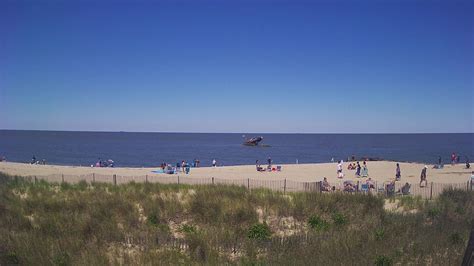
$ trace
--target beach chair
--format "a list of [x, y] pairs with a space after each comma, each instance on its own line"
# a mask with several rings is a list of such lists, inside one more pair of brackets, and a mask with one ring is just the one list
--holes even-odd
[[368, 177], [369, 173], [368, 175], [368, 168], [362, 168], [361, 171], [361, 177]]
[[385, 189], [383, 183], [380, 187], [380, 185], [376, 185], [376, 189], [378, 190], [375, 190], [379, 193], [385, 193]]
[[364, 193], [370, 192], [369, 191], [369, 185], [367, 183], [363, 183], [362, 185], [361, 183], [361, 187], [360, 191]]
[[386, 195], [389, 196], [394, 196], [395, 194], [395, 184], [391, 183], [387, 183], [389, 184], [386, 184]]
[[281, 166], [277, 166], [276, 170], [279, 171], [281, 171], [282, 167]]

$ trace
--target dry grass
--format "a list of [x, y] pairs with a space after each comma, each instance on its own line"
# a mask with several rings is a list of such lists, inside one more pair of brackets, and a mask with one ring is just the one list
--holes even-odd
[[[249, 191], [242, 187], [230, 186], [196, 186], [131, 183], [119, 186], [97, 183], [62, 184], [36, 183], [0, 174], [0, 265], [15, 264], [38, 265], [98, 265], [111, 264], [126, 265], [177, 264], [305, 264], [331, 265], [352, 264], [362, 265], [379, 264], [428, 264], [455, 265], [460, 263], [474, 215], [474, 193], [463, 191], [446, 191], [435, 201], [424, 201], [418, 198], [403, 197], [393, 200], [367, 195], [300, 193], [283, 194], [262, 189]], [[393, 207], [386, 211], [387, 204]]]

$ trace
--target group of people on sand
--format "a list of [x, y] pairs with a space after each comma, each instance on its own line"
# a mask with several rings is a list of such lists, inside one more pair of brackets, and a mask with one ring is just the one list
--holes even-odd
[[[363, 161], [362, 165], [358, 162], [349, 162], [346, 170], [355, 170], [355, 178], [367, 177], [364, 183], [364, 188], [368, 191], [375, 190], [376, 186], [375, 182], [372, 178], [368, 176], [368, 168], [367, 161]], [[399, 163], [396, 163], [395, 173], [395, 177], [385, 184], [384, 189], [388, 194], [395, 193], [395, 181], [401, 181], [402, 177], [401, 168]], [[358, 190], [359, 181], [357, 185], [351, 180], [344, 180], [342, 187], [338, 189], [347, 192], [354, 192]], [[336, 186], [331, 186], [326, 177], [321, 182], [321, 191], [332, 191], [336, 190]], [[424, 166], [421, 172], [420, 179], [420, 187], [427, 186], [427, 166]], [[344, 179], [343, 166], [343, 160], [339, 160], [337, 166], [337, 179]], [[401, 187], [398, 192], [402, 194], [408, 194], [411, 186], [409, 183], [407, 183]]]
[[[177, 162], [175, 166], [173, 166], [164, 162], [163, 161], [160, 165], [160, 168], [166, 173], [175, 173], [182, 172], [188, 174], [189, 174], [191, 166], [191, 164], [184, 160], [180, 161], [182, 162]], [[195, 158], [193, 165], [193, 167], [198, 167], [196, 163], [196, 159]]]
[[[166, 173], [175, 173], [182, 172], [188, 174], [189, 174], [191, 168], [199, 168], [201, 163], [200, 160], [195, 158], [192, 162], [192, 165], [191, 163], [186, 161], [187, 160], [182, 160], [181, 162], [177, 162], [174, 166], [165, 162], [160, 163], [160, 168]], [[217, 167], [217, 163], [216, 159], [213, 159], [211, 165], [213, 167]]]
[[97, 159], [99, 160], [95, 163], [96, 164], [91, 166], [98, 167], [114, 167], [115, 163], [112, 159], [104, 160], [103, 160], [100, 158]]
[[42, 165], [46, 165], [46, 161], [47, 160], [43, 159], [40, 161], [36, 159], [35, 155], [33, 155], [30, 164]]
[[[356, 170], [355, 175], [355, 177], [359, 178], [362, 177], [368, 177], [368, 168], [366, 160], [365, 162], [364, 160], [363, 165], [362, 167], [358, 161], [357, 162], [349, 163], [349, 164], [347, 168], [349, 170]], [[341, 179], [344, 178], [343, 167], [343, 160], [341, 160], [338, 162], [337, 169], [337, 178]]]
[[258, 159], [257, 159], [255, 163], [256, 169], [258, 172], [273, 171], [281, 171], [281, 166], [273, 167], [273, 161], [270, 156], [267, 160], [267, 164], [266, 168], [261, 166]]

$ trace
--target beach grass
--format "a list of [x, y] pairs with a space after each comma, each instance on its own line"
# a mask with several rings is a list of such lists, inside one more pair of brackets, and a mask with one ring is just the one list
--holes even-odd
[[[249, 190], [236, 186], [212, 185], [198, 186], [152, 183], [131, 183], [119, 185], [80, 182], [76, 184], [35, 182], [22, 178], [0, 174], [0, 265], [16, 264], [29, 265], [156, 265], [244, 264], [249, 265], [284, 264], [299, 265], [317, 264], [321, 265], [348, 264], [355, 265], [428, 264], [457, 265], [461, 262], [474, 216], [474, 192], [447, 189], [435, 200], [430, 201], [409, 197], [389, 199], [378, 196], [358, 194], [283, 193], [262, 189]], [[387, 211], [386, 204], [396, 204], [396, 208]]]

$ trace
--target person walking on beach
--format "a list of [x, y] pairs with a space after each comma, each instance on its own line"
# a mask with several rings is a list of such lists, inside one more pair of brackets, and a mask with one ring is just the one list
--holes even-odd
[[439, 156], [438, 161], [438, 165], [441, 166], [442, 160], [441, 156]]
[[401, 172], [400, 167], [398, 162], [396, 165], [396, 181], [400, 181], [401, 179]]
[[[425, 187], [426, 185], [427, 187], [427, 167], [426, 164], [422, 170], [420, 177], [420, 187]], [[423, 182], [426, 184], [423, 186], [422, 185]]]
[[451, 156], [451, 164], [454, 165], [455, 163], [456, 158], [456, 154], [454, 151]]
[[216, 167], [217, 162], [215, 161], [217, 160], [213, 159], [212, 164], [213, 167]]
[[268, 168], [271, 169], [272, 165], [272, 161], [271, 157], [268, 157], [267, 161], [268, 165]]

